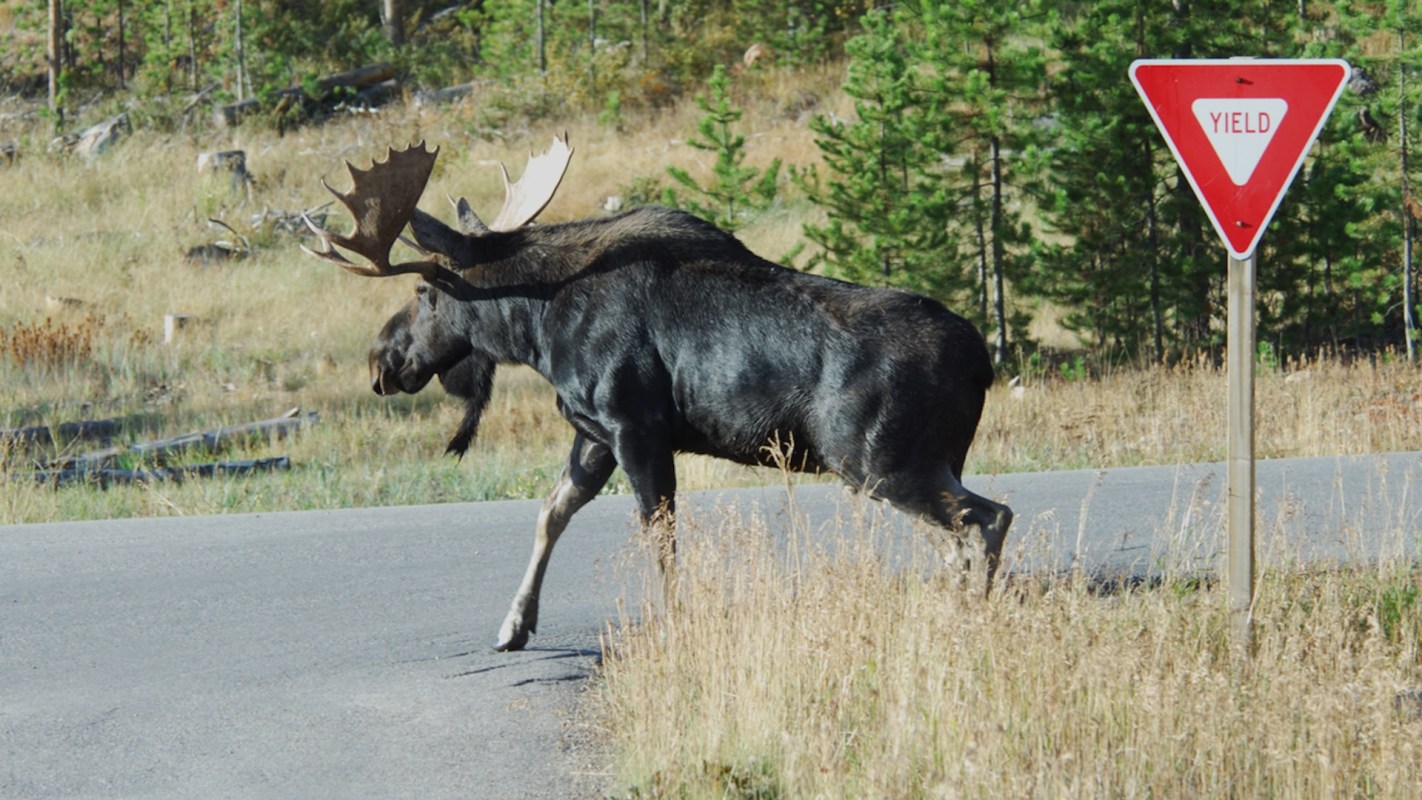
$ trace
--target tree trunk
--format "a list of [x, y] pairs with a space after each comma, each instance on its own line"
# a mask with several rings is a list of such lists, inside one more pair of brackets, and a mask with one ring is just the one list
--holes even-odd
[[1003, 194], [1001, 160], [1001, 141], [996, 135], [990, 139], [992, 166], [991, 226], [992, 236], [992, 253], [994, 288], [994, 315], [997, 328], [993, 357], [994, 364], [1002, 364], [1006, 357], [1008, 347], [1007, 324], [1005, 312], [1005, 266], [1006, 256], [1002, 241], [1003, 211]]
[[649, 13], [649, 0], [641, 0], [640, 5], [641, 41], [641, 49], [642, 63], [646, 65], [648, 57], [649, 31], [650, 22]]
[[[995, 131], [990, 140], [991, 174], [992, 187], [990, 200], [991, 210], [992, 263], [994, 276], [994, 313], [997, 330], [993, 358], [995, 364], [1002, 364], [1006, 357], [1008, 344], [1005, 308], [1005, 251], [1002, 240], [1003, 234], [1003, 196], [1001, 140]], [[997, 82], [994, 46], [989, 41], [987, 49], [987, 67], [989, 84], [995, 88]]]
[[405, 35], [403, 21], [403, 13], [401, 0], [381, 0], [381, 13], [384, 31], [386, 37], [392, 45], [402, 45], [405, 41]]
[[[984, 218], [981, 212], [981, 203], [982, 183], [979, 168], [975, 166], [972, 177], [973, 189], [974, 224], [976, 236], [976, 246], [978, 266], [978, 322], [985, 331], [989, 323], [990, 276], [987, 238]], [[976, 163], [981, 154], [974, 152], [973, 158]]]
[[49, 0], [48, 5], [49, 17], [48, 38], [46, 55], [48, 63], [48, 102], [50, 112], [55, 115], [57, 128], [62, 122], [62, 109], [61, 86], [63, 29], [64, 24], [62, 0]]
[[191, 87], [191, 91], [195, 93], [199, 91], [199, 74], [197, 58], [197, 11], [192, 0], [188, 0], [188, 28], [189, 68]]
[[234, 52], [236, 64], [236, 97], [239, 103], [246, 100], [246, 83], [243, 32], [243, 5], [242, 0], [236, 0], [234, 7], [235, 24], [234, 39]]
[[596, 81], [596, 65], [595, 61], [596, 49], [596, 35], [597, 17], [596, 0], [588, 0], [589, 25], [588, 32], [588, 42], [589, 46], [588, 61], [590, 87], [595, 93]]
[[125, 5], [124, 0], [118, 0], [117, 7], [118, 58], [117, 63], [119, 84], [121, 89], [126, 89], [126, 34]]
[[[1006, 254], [1003, 242], [1004, 210], [1002, 163], [1002, 142], [998, 131], [993, 131], [989, 139], [989, 154], [991, 161], [991, 180], [990, 211], [991, 258], [994, 286], [994, 319], [997, 329], [994, 342], [993, 361], [996, 366], [1002, 364], [1007, 357], [1008, 335], [1005, 308], [1005, 284]], [[998, 87], [995, 45], [991, 39], [986, 41], [986, 68], [989, 85], [994, 89]]]
[[[1409, 362], [1416, 362], [1416, 340], [1417, 324], [1414, 316], [1412, 279], [1413, 275], [1413, 244], [1416, 234], [1416, 202], [1411, 193], [1409, 177], [1409, 157], [1406, 120], [1407, 116], [1405, 81], [1406, 68], [1399, 63], [1398, 70], [1399, 110], [1400, 184], [1402, 200], [1403, 238], [1402, 281], [1402, 301], [1406, 354]], [[1399, 53], [1406, 52], [1405, 31], [1398, 30]]]
[[536, 33], [535, 37], [539, 71], [540, 75], [546, 75], [547, 69], [545, 32], [545, 0], [535, 0], [536, 12]]
[[[316, 96], [307, 96], [304, 89], [299, 87], [284, 90], [276, 94], [278, 105], [288, 107], [305, 102], [322, 103], [331, 102], [337, 89], [369, 90], [381, 84], [394, 81], [395, 73], [391, 64], [380, 63], [359, 68], [321, 79], [316, 85]], [[214, 123], [220, 127], [232, 127], [240, 123], [242, 117], [259, 109], [263, 103], [255, 97], [244, 101], [220, 106], [214, 110]]]

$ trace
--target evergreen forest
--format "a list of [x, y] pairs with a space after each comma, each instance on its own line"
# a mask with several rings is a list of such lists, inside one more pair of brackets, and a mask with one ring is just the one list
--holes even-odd
[[[1414, 147], [1422, 120], [1422, 1], [1209, 0], [1135, 1], [831, 0], [248, 0], [9, 0], [0, 4], [0, 98], [24, 98], [43, 108], [56, 134], [71, 128], [96, 96], [127, 110], [137, 125], [176, 130], [215, 123], [190, 111], [253, 99], [264, 110], [243, 125], [320, 124], [310, 109], [277, 101], [295, 88], [311, 93], [323, 76], [376, 63], [391, 65], [405, 97], [456, 85], [475, 86], [488, 125], [576, 112], [635, 133], [636, 119], [675, 103], [697, 102], [707, 115], [691, 142], [717, 156], [717, 186], [704, 187], [672, 168], [670, 189], [646, 199], [684, 204], [732, 229], [779, 205], [804, 206], [803, 245], [785, 261], [856, 282], [897, 286], [933, 295], [975, 319], [999, 362], [1017, 362], [1036, 352], [1029, 325], [1048, 310], [1094, 359], [1166, 363], [1222, 349], [1226, 252], [1127, 76], [1135, 58], [1343, 58], [1354, 68], [1347, 88], [1265, 235], [1257, 256], [1260, 358], [1357, 352], [1414, 358], [1418, 310]], [[754, 120], [738, 115], [737, 100], [775, 85], [757, 74], [832, 69], [854, 112], [809, 114], [819, 152], [756, 171], [738, 160]]]

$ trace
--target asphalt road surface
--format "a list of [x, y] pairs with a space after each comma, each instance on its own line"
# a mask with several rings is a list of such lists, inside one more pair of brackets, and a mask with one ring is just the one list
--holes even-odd
[[[538, 502], [513, 502], [0, 527], [0, 797], [293, 798], [552, 798], [596, 796], [605, 783], [600, 752], [570, 715], [599, 658], [599, 636], [628, 590], [627, 543], [633, 525], [630, 497], [605, 497], [578, 514], [555, 555], [545, 587], [540, 630], [524, 653], [498, 654], [489, 649], [527, 558]], [[1007, 500], [1017, 511], [1007, 567], [1018, 572], [1084, 567], [1146, 575], [1164, 570], [1212, 570], [1222, 546], [1224, 471], [1221, 464], [969, 478], [969, 488]], [[1259, 551], [1264, 563], [1321, 558], [1418, 557], [1422, 520], [1422, 452], [1381, 456], [1260, 462]], [[796, 513], [827, 529], [854, 500], [836, 486], [797, 488], [792, 506], [783, 488], [689, 494], [681, 502], [693, 518], [728, 503], [775, 522]]]

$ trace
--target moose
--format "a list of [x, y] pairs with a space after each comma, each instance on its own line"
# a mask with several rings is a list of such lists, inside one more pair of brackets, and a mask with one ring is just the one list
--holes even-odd
[[[556, 389], [558, 409], [574, 430], [571, 453], [537, 519], [532, 557], [494, 646], [498, 651], [522, 649], [536, 629], [541, 585], [553, 548], [573, 515], [598, 494], [620, 464], [633, 492], [641, 523], [660, 545], [659, 565], [665, 578], [674, 567], [675, 452], [706, 454], [750, 465], [779, 464], [800, 471], [833, 472], [851, 487], [956, 533], [978, 529], [991, 582], [1013, 516], [1010, 508], [965, 489], [960, 478], [994, 374], [984, 340], [974, 326], [933, 299], [905, 291], [856, 285], [779, 266], [754, 254], [730, 233], [682, 211], [650, 205], [607, 217], [532, 226], [560, 184], [572, 154], [564, 135], [542, 155], [532, 156], [518, 183], [504, 169], [505, 205], [492, 223], [484, 224], [464, 198], [454, 202], [458, 230], [417, 208], [439, 151], [420, 144], [394, 150], [365, 170], [347, 164], [354, 187], [346, 193], [325, 185], [356, 219], [352, 233], [339, 235], [306, 220], [322, 246], [307, 252], [363, 276], [419, 275], [414, 297], [385, 323], [368, 355], [372, 388], [377, 394], [417, 393], [437, 376], [448, 393], [464, 402], [465, 415], [447, 450], [462, 457], [473, 440], [499, 364], [528, 364]], [[392, 264], [391, 253], [397, 238], [416, 251], [420, 260]], [[353, 263], [337, 247], [365, 260]]]

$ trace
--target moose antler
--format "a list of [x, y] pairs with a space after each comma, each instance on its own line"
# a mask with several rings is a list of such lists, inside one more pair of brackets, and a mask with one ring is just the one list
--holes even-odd
[[[418, 201], [427, 183], [439, 150], [427, 151], [424, 141], [401, 151], [389, 149], [386, 161], [376, 161], [365, 171], [347, 163], [354, 184], [350, 192], [340, 193], [323, 180], [323, 184], [350, 211], [357, 225], [351, 235], [339, 235], [319, 226], [303, 213], [303, 221], [323, 241], [320, 252], [302, 246], [303, 251], [360, 275], [379, 277], [413, 273], [435, 283], [445, 268], [435, 260], [391, 264], [388, 257], [396, 239], [404, 241], [428, 257], [440, 258], [440, 252], [431, 252], [399, 236], [413, 217], [418, 238], [422, 220], [433, 219], [423, 214], [416, 218]], [[565, 135], [555, 137], [552, 145], [544, 154], [530, 157], [522, 177], [514, 183], [505, 168], [501, 165], [506, 195], [504, 204], [493, 224], [485, 226], [463, 199], [455, 202], [461, 232], [472, 237], [492, 231], [512, 231], [530, 222], [549, 204], [565, 173], [572, 154]], [[335, 249], [337, 245], [369, 260], [369, 266], [356, 264]]]
[[[550, 202], [561, 182], [572, 155], [566, 134], [554, 137], [553, 143], [545, 153], [535, 156], [531, 154], [523, 174], [517, 183], [511, 181], [506, 167], [501, 167], [506, 196], [504, 205], [492, 224], [487, 227], [494, 231], [510, 231], [521, 227], [536, 217]], [[464, 224], [465, 208], [459, 208], [462, 226]]]
[[[322, 241], [322, 250], [317, 251], [301, 246], [305, 252], [363, 276], [381, 277], [402, 274], [419, 274], [427, 280], [434, 280], [442, 268], [434, 262], [426, 261], [391, 264], [389, 258], [392, 247], [411, 218], [430, 176], [439, 148], [428, 152], [423, 141], [399, 152], [390, 147], [385, 162], [374, 161], [369, 169], [362, 170], [347, 162], [354, 186], [348, 193], [339, 192], [323, 180], [323, 184], [350, 211], [357, 225], [351, 235], [339, 235], [319, 226], [303, 213], [303, 221]], [[335, 244], [370, 261], [370, 266], [356, 264], [335, 249]]]

